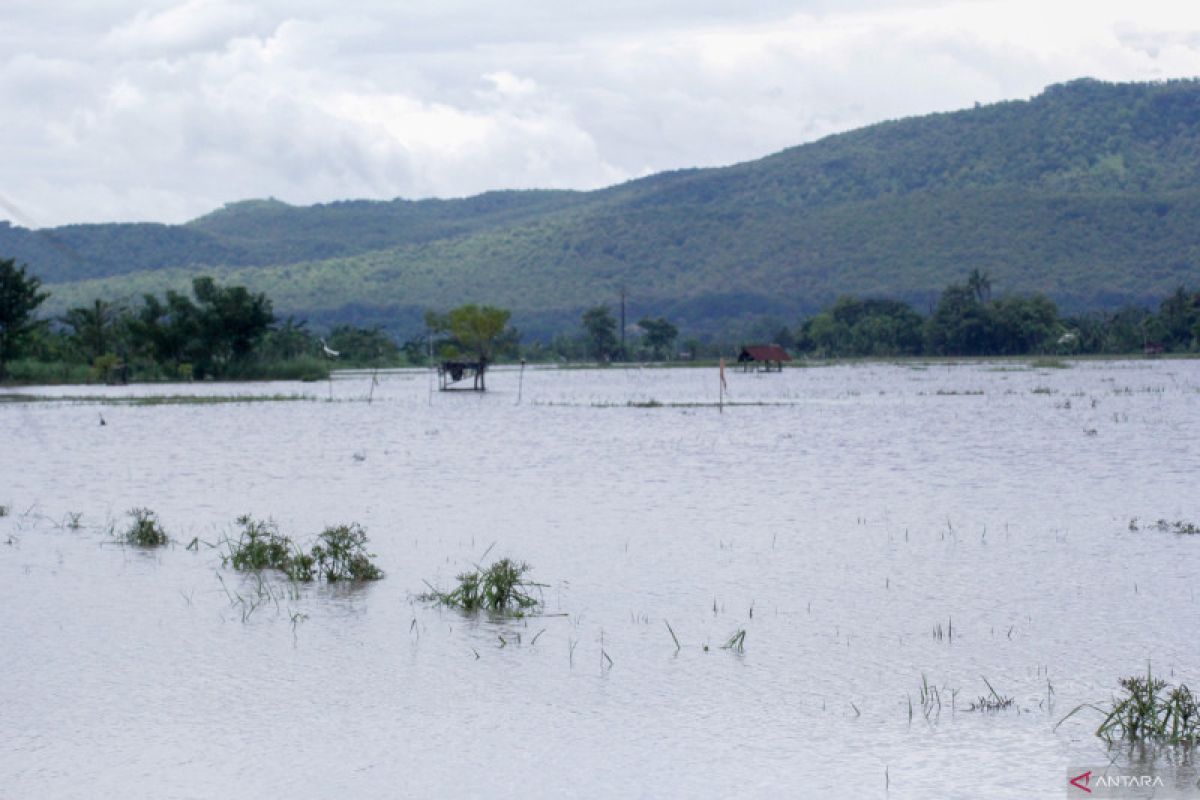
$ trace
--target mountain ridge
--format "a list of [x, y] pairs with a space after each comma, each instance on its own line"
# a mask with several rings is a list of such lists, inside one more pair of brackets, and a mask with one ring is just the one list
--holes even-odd
[[671, 171], [588, 192], [540, 190], [490, 192], [457, 200], [344, 201], [296, 207], [272, 199], [234, 203], [179, 226], [131, 225], [66, 226], [41, 233], [0, 225], [0, 254], [28, 263], [55, 294], [55, 307], [185, 285], [192, 275], [209, 274], [269, 293], [279, 310], [325, 321], [379, 322], [400, 330], [415, 323], [422, 309], [475, 301], [507, 305], [526, 329], [546, 334], [573, 323], [584, 306], [613, 301], [622, 285], [634, 296], [635, 313], [675, 314], [684, 327], [710, 332], [735, 319], [764, 313], [785, 318], [807, 313], [845, 293], [888, 296], [924, 305], [947, 283], [976, 268], [988, 271], [998, 291], [1045, 292], [1069, 310], [1153, 302], [1181, 283], [1200, 284], [1200, 83], [1194, 80], [1115, 85], [1085, 79], [1052, 86], [1033, 98], [879, 123], [784, 150], [758, 160], [722, 167]]

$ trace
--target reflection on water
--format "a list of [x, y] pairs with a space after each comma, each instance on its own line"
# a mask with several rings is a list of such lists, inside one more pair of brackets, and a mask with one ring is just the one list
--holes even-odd
[[[331, 383], [94, 388], [87, 395], [306, 393], [312, 402], [135, 405], [86, 402], [0, 404], [0, 551], [0, 794], [5, 797], [520, 796], [724, 796], [1059, 797], [1070, 765], [1134, 761], [1102, 747], [1086, 714], [1053, 727], [1076, 704], [1110, 698], [1119, 677], [1153, 668], [1169, 680], [1197, 683], [1200, 537], [1129, 526], [1132, 518], [1200, 521], [1194, 485], [1200, 462], [1200, 363], [1127, 361], [1031, 371], [1012, 365], [867, 365], [728, 375], [733, 406], [718, 412], [715, 369], [496, 370], [486, 395], [434, 392], [427, 371], [383, 373], [369, 405], [370, 374], [338, 375]], [[363, 523], [387, 580], [360, 588], [314, 586], [279, 594], [246, 616], [226, 592], [253, 592], [253, 580], [222, 571], [216, 549], [184, 550], [193, 538], [215, 543], [242, 513], [274, 518], [293, 537], [311, 537], [328, 524]], [[418, 603], [427, 581], [442, 587], [487, 551], [531, 563], [552, 616], [494, 622]], [[113, 545], [106, 529], [135, 505], [155, 509], [179, 546], [147, 553]], [[990, 715], [966, 710], [988, 687], [1014, 698], [1014, 708]], [[919, 699], [924, 682], [937, 687], [944, 707], [926, 719]], [[719, 649], [736, 630], [746, 630], [744, 654]], [[36, 388], [34, 394], [81, 395], [78, 388]], [[82, 512], [82, 529], [70, 529], [68, 512]], [[1177, 776], [1172, 757], [1154, 766]]]

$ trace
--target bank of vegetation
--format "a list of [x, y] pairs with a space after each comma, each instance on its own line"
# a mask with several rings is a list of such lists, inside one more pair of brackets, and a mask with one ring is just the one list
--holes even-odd
[[270, 298], [240, 286], [222, 286], [208, 276], [194, 279], [190, 293], [168, 291], [162, 296], [147, 293], [138, 302], [126, 304], [97, 299], [54, 317], [39, 316], [39, 308], [50, 295], [26, 266], [0, 258], [0, 381], [31, 384], [201, 380], [316, 380], [328, 377], [331, 366], [398, 366], [407, 363], [399, 346], [382, 329], [339, 325], [320, 338], [302, 320], [276, 318]]

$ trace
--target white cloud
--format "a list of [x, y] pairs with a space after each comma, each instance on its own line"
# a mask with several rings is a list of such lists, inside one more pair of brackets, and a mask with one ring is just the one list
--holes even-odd
[[737, 8], [717, 0], [615, 0], [602, 7], [571, 7], [545, 0], [500, 4], [455, 0], [435, 4], [399, 4], [386, 0], [265, 0], [252, 5], [225, 0], [79, 1], [66, 10], [27, 0], [7, 0], [0, 59], [0, 102], [13, 113], [0, 130], [0, 165], [6, 199], [39, 224], [134, 219], [182, 221], [234, 199], [272, 195], [300, 204], [354, 197], [459, 196], [496, 188], [557, 187], [592, 188], [661, 169], [732, 163], [878, 120], [1034, 94], [1049, 83], [1086, 75], [1113, 80], [1140, 80], [1200, 74], [1200, 8], [1165, 2], [989, 0], [861, 2], [760, 2]]

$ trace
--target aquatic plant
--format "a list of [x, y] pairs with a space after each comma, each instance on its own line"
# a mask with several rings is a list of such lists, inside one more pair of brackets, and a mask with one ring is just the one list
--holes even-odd
[[384, 572], [371, 561], [374, 556], [366, 551], [367, 536], [364, 529], [356, 523], [328, 527], [318, 537], [318, 543], [312, 547], [311, 557], [317, 573], [329, 582], [378, 580], [384, 577]]
[[[919, 689], [919, 700], [923, 716], [928, 720], [939, 717], [942, 707], [941, 690], [935, 685], [929, 683], [924, 672], [921, 677], [921, 685]], [[911, 695], [908, 696], [908, 716], [911, 723], [914, 709]]]
[[6, 505], [0, 505], [0, 517], [4, 517], [8, 516], [9, 512], [9, 507]]
[[1070, 368], [1070, 364], [1058, 358], [1042, 357], [1033, 360], [1030, 365], [1031, 368], [1041, 368], [1064, 369]]
[[227, 539], [225, 543], [227, 550], [222, 556], [222, 563], [240, 571], [280, 570], [292, 581], [309, 582], [319, 577], [329, 582], [378, 580], [384, 577], [384, 572], [372, 562], [373, 555], [366, 551], [367, 537], [364, 529], [356, 523], [326, 528], [318, 537], [310, 552], [306, 554], [289, 536], [280, 533], [274, 521], [259, 521], [245, 514], [237, 520], [242, 529], [236, 541]]
[[982, 695], [974, 701], [968, 707], [968, 711], [996, 712], [1007, 709], [1013, 705], [1014, 701], [1012, 697], [1000, 695], [985, 677], [983, 679], [989, 691], [989, 695]]
[[1200, 534], [1200, 525], [1188, 521], [1182, 520], [1169, 521], [1161, 518], [1155, 522], [1146, 524], [1143, 528], [1139, 527], [1137, 518], [1130, 519], [1129, 530], [1133, 531], [1137, 531], [1142, 529], [1152, 529], [1164, 532], [1173, 532], [1177, 534], [1188, 535], [1193, 535]]
[[541, 605], [541, 599], [529, 590], [541, 588], [544, 584], [532, 582], [525, 577], [530, 568], [527, 564], [505, 558], [497, 561], [487, 568], [478, 567], [474, 570], [457, 575], [458, 586], [446, 593], [433, 588], [421, 598], [470, 612], [484, 610], [496, 613], [513, 613], [520, 614]]
[[127, 513], [133, 518], [133, 524], [125, 531], [124, 538], [126, 543], [142, 547], [153, 547], [167, 545], [169, 538], [160, 523], [155, 512], [145, 508], [134, 508]]
[[236, 520], [242, 527], [238, 540], [225, 540], [227, 552], [222, 555], [222, 563], [241, 571], [259, 571], [265, 569], [282, 570], [291, 580], [310, 581], [314, 578], [314, 558], [302, 552], [288, 536], [280, 533], [276, 524], [272, 520], [263, 521], [255, 520], [249, 515], [243, 515]]
[[745, 629], [739, 628], [730, 637], [722, 647], [722, 649], [730, 650], [739, 653], [743, 653], [746, 634]]
[[1084, 708], [1099, 711], [1104, 717], [1095, 734], [1109, 743], [1118, 740], [1133, 742], [1151, 741], [1168, 744], [1194, 745], [1200, 742], [1200, 703], [1186, 684], [1172, 685], [1154, 676], [1148, 666], [1146, 676], [1133, 676], [1119, 680], [1125, 696], [1115, 697], [1107, 708], [1091, 704], [1081, 704], [1065, 716], [1059, 725]]

